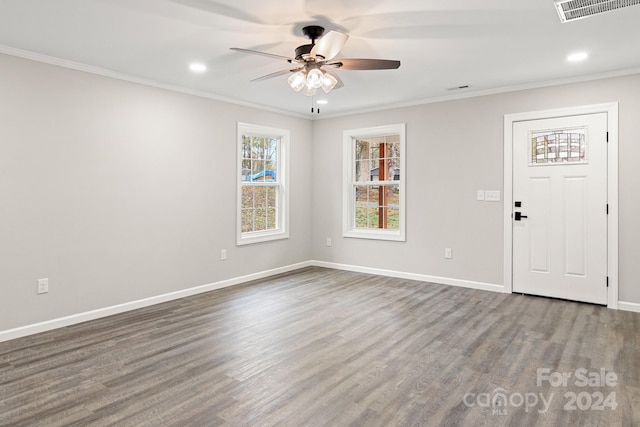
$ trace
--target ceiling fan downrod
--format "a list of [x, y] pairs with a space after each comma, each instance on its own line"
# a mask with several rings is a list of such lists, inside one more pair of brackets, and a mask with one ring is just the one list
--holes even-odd
[[302, 29], [303, 33], [305, 37], [311, 40], [311, 44], [307, 44], [299, 46], [295, 50], [295, 59], [300, 60], [304, 60], [309, 57], [311, 51], [315, 45], [317, 39], [321, 38], [325, 31], [324, 27], [312, 25], [311, 26], [307, 26]]

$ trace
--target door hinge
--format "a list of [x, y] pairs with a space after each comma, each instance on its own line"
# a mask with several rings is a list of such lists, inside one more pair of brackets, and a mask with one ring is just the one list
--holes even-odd
[[608, 289], [609, 285], [609, 278], [607, 275], [606, 280], [606, 286]]
[[606, 204], [606, 213], [608, 216], [609, 212], [609, 206], [610, 205]]
[[607, 130], [606, 135], [606, 141], [608, 144], [609, 140], [609, 133]]

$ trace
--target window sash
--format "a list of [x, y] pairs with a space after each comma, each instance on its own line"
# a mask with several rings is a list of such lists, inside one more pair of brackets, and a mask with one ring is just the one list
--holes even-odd
[[[288, 172], [288, 153], [289, 131], [261, 126], [242, 123], [238, 123], [237, 143], [238, 147], [237, 160], [238, 169], [237, 180], [237, 209], [236, 244], [241, 245], [279, 239], [288, 238], [288, 188], [286, 184]], [[254, 152], [251, 148], [247, 149], [245, 140], [247, 138], [265, 138], [263, 142], [275, 140], [275, 156], [265, 157], [268, 153], [262, 153], [263, 157], [253, 157]], [[246, 206], [245, 191], [250, 188], [255, 189], [264, 189], [273, 188], [275, 192], [272, 203], [268, 190], [265, 195], [264, 205], [260, 204], [256, 205], [256, 194], [255, 190], [251, 196], [251, 206]], [[247, 181], [246, 160], [263, 164], [260, 170], [249, 170], [251, 176], [261, 173], [263, 177], [270, 175], [270, 179], [262, 181]], [[273, 170], [265, 165], [268, 161], [275, 163]], [[246, 220], [249, 215], [252, 222], [248, 230]], [[266, 173], [269, 169], [274, 171], [275, 177]], [[260, 225], [256, 231], [257, 222]]]
[[[242, 234], [251, 234], [271, 232], [280, 228], [281, 218], [281, 203], [280, 199], [282, 188], [280, 184], [272, 182], [249, 183], [243, 182], [242, 187], [241, 215], [242, 225]], [[267, 189], [266, 194], [262, 196], [265, 198], [265, 204], [256, 205], [256, 195], [254, 190], [251, 200], [251, 206], [245, 206], [245, 196], [244, 191], [248, 188], [254, 189], [263, 188]], [[264, 211], [265, 228], [256, 230], [256, 221], [257, 215], [254, 214], [258, 211]], [[245, 212], [252, 212], [252, 230], [245, 231]], [[273, 220], [274, 226], [269, 228], [269, 212], [274, 211]], [[275, 194], [273, 197], [273, 204], [269, 204], [270, 195], [268, 189], [272, 187]]]
[[[400, 124], [370, 128], [345, 131], [343, 137], [343, 227], [343, 236], [359, 238], [402, 241], [406, 240], [405, 232], [406, 204], [405, 179], [405, 158], [406, 154], [405, 133], [405, 124]], [[382, 205], [378, 200], [373, 201], [370, 207], [372, 212], [379, 210], [375, 215], [394, 215], [394, 224], [380, 221], [378, 227], [360, 227], [357, 217], [358, 209], [356, 197], [356, 187], [385, 188], [398, 187], [397, 206], [390, 206], [389, 201]], [[369, 163], [370, 170], [379, 169], [379, 159], [385, 159], [395, 162], [390, 166], [399, 170], [396, 179], [377, 181], [375, 177], [369, 175], [369, 180], [363, 181], [361, 173], [358, 179], [356, 172], [358, 167], [362, 167], [363, 159], [365, 163]], [[380, 153], [374, 148], [368, 146], [367, 158], [359, 158], [357, 145], [359, 140], [376, 139], [375, 143], [395, 144], [399, 154], [391, 156], [387, 153]], [[372, 152], [381, 157], [370, 157]], [[367, 215], [366, 224], [371, 225]], [[360, 222], [364, 221], [361, 216]]]

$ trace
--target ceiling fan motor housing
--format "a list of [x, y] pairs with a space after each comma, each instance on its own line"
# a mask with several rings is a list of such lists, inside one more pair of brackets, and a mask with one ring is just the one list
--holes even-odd
[[324, 33], [325, 29], [320, 26], [313, 25], [309, 26], [305, 26], [302, 30], [304, 36], [312, 41], [313, 43], [299, 46], [295, 50], [295, 58], [298, 60], [306, 60], [309, 56], [314, 45], [316, 40], [320, 38]]
[[304, 60], [310, 53], [314, 45], [312, 44], [308, 44], [306, 45], [302, 45], [296, 48], [295, 51], [295, 59], [300, 60]]

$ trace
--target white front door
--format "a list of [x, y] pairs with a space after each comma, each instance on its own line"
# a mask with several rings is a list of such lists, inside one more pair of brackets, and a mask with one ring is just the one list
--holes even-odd
[[602, 304], [607, 304], [607, 113], [596, 113], [546, 119], [515, 122], [513, 128], [513, 220], [513, 292], [525, 293]]

